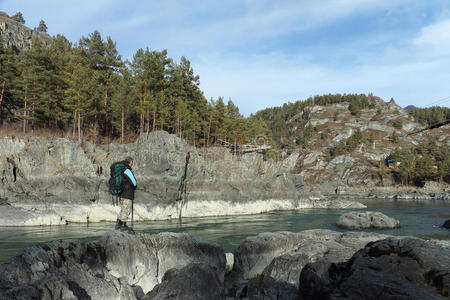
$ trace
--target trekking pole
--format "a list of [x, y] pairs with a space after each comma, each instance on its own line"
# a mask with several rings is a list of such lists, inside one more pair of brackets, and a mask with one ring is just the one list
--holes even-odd
[[132, 200], [132, 209], [131, 216], [132, 214], [131, 221], [131, 227], [134, 227], [134, 200]]

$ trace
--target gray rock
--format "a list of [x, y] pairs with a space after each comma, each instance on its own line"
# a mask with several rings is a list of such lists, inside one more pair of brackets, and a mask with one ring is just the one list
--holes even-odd
[[156, 285], [152, 291], [148, 295], [143, 297], [143, 300], [162, 300], [167, 299], [198, 300], [225, 299], [223, 283], [220, 279], [220, 277], [216, 270], [205, 264], [190, 264], [180, 269], [171, 269], [166, 272], [160, 284]]
[[374, 234], [362, 232], [361, 233], [351, 232], [342, 233], [329, 230], [315, 229], [295, 233], [291, 232], [276, 232], [272, 233], [268, 232], [262, 233], [255, 237], [250, 237], [243, 241], [234, 254], [235, 260], [233, 271], [239, 270], [243, 275], [243, 279], [249, 279], [263, 273], [264, 269], [269, 266], [273, 259], [286, 254], [296, 255], [301, 254], [306, 254], [311, 261], [315, 261], [326, 255], [332, 257], [337, 260], [344, 260], [349, 258], [353, 252], [361, 248], [369, 242], [381, 239], [386, 237], [386, 235]]
[[300, 278], [300, 287], [301, 299], [419, 299], [443, 299], [450, 296], [450, 247], [433, 241], [428, 241], [416, 238], [404, 237], [406, 238], [390, 238], [368, 244], [365, 248], [359, 251], [347, 262], [336, 264], [324, 261], [307, 265], [302, 271]]
[[94, 243], [81, 243], [74, 241], [58, 241], [49, 245], [43, 244], [38, 244], [27, 248], [7, 263], [0, 266], [0, 299], [29, 299], [33, 297], [37, 299], [50, 299], [54, 297], [65, 299], [112, 299], [136, 299], [134, 290], [127, 284], [122, 282], [108, 272], [105, 267], [105, 250]]
[[86, 243], [75, 241], [59, 241], [48, 244], [38, 244], [29, 247], [8, 262], [0, 266], [0, 299], [33, 298], [44, 299], [54, 297], [68, 299], [132, 299], [140, 298], [151, 290], [162, 281], [166, 272], [172, 269], [181, 269], [192, 263], [208, 265], [209, 272], [213, 272], [219, 282], [223, 282], [225, 270], [225, 256], [221, 247], [194, 236], [186, 234], [162, 233], [157, 235], [129, 234], [117, 231], [113, 231], [108, 233], [97, 242]]
[[[162, 233], [155, 235], [146, 235], [140, 234], [136, 235], [120, 234], [114, 231], [109, 233], [100, 239], [99, 243], [105, 250], [107, 258], [106, 266], [109, 270], [111, 274], [124, 279], [131, 285], [136, 285], [141, 286], [145, 294], [152, 289], [155, 285], [161, 282], [166, 271], [175, 268], [181, 268], [192, 263], [203, 263], [209, 265], [218, 275], [220, 280], [223, 281], [225, 273], [225, 266], [226, 262], [222, 247], [216, 244], [207, 241], [199, 237], [182, 233]], [[127, 256], [122, 254], [127, 252]]]
[[340, 132], [337, 136], [333, 138], [333, 142], [338, 143], [343, 140], [348, 139], [354, 132], [355, 131], [351, 128], [346, 128], [346, 129]]
[[400, 222], [379, 212], [370, 212], [372, 211], [360, 212], [354, 211], [341, 215], [338, 220], [336, 224], [340, 227], [348, 229], [364, 229], [375, 228], [379, 229], [388, 228], [396, 228], [400, 227]]
[[[107, 233], [98, 242], [58, 241], [48, 244], [34, 244], [0, 267], [0, 299], [9, 299], [151, 299], [296, 299], [300, 288], [302, 299], [340, 299], [344, 297], [355, 299], [382, 299], [405, 294], [412, 299], [435, 299], [439, 295], [448, 296], [450, 284], [450, 243], [446, 241], [428, 241], [412, 238], [392, 238], [375, 242], [387, 236], [360, 232], [341, 233], [328, 230], [309, 230], [296, 233], [288, 232], [264, 233], [243, 242], [235, 253], [236, 260], [231, 272], [227, 273], [225, 280], [225, 254], [220, 246], [188, 234], [161, 233], [156, 235], [130, 234], [114, 231]], [[359, 249], [369, 243], [365, 248], [354, 254]]]
[[388, 237], [384, 235], [352, 232], [342, 233], [329, 230], [307, 230], [298, 233], [286, 232], [264, 233], [246, 239], [238, 248], [235, 253], [235, 261], [233, 269], [226, 277], [227, 295], [243, 297], [249, 290], [248, 283], [254, 288], [258, 286], [263, 290], [278, 291], [278, 287], [271, 287], [272, 284], [297, 288], [299, 276], [304, 265], [325, 258], [330, 261], [339, 262], [347, 260], [356, 251], [362, 248], [369, 242]]
[[[134, 157], [134, 169], [139, 185], [135, 200], [136, 217], [140, 220], [176, 218], [182, 216], [200, 216], [224, 214], [235, 214], [239, 212], [257, 213], [272, 209], [280, 209], [270, 201], [298, 201], [302, 196], [301, 191], [304, 185], [301, 175], [291, 173], [300, 154], [294, 153], [282, 161], [265, 160], [262, 154], [252, 153], [234, 157], [227, 149], [219, 148], [198, 149], [188, 145], [185, 141], [164, 131], [156, 131], [141, 135], [135, 143], [124, 145], [98, 145], [88, 142], [78, 143], [64, 138], [12, 137], [0, 137], [0, 197], [16, 208], [23, 210], [19, 219], [0, 220], [1, 225], [38, 225], [63, 224], [67, 222], [86, 222], [88, 218], [90, 222], [107, 221], [114, 221], [118, 212], [110, 207], [112, 200], [108, 192], [109, 166], [114, 162], [122, 159], [126, 156]], [[254, 208], [265, 207], [260, 211], [247, 211], [245, 205], [255, 201], [263, 201], [269, 204], [253, 205]], [[231, 210], [217, 209], [216, 201], [222, 201], [224, 206]], [[234, 204], [243, 205], [244, 210], [238, 207], [233, 211]], [[286, 209], [295, 209], [294, 205], [287, 205]], [[0, 216], [9, 214], [0, 212]]]
[[298, 293], [298, 288], [297, 286], [284, 281], [278, 281], [271, 277], [262, 275], [254, 278], [250, 280], [244, 290], [239, 293], [234, 299], [242, 299], [257, 300], [261, 299], [270, 300], [288, 300], [297, 299]]
[[33, 30], [7, 17], [2, 14], [0, 17], [0, 36], [4, 46], [8, 47], [12, 47], [18, 50], [25, 50], [31, 48], [32, 40], [35, 37], [39, 38], [44, 46], [49, 46], [51, 38], [47, 33], [38, 32], [37, 30]]

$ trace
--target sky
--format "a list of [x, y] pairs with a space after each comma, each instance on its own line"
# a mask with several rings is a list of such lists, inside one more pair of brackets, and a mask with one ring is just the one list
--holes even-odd
[[157, 50], [167, 49], [169, 56], [178, 62], [183, 55], [190, 61], [195, 73], [200, 76], [200, 87], [207, 99], [222, 97], [232, 100], [246, 116], [262, 109], [300, 100], [304, 100], [311, 96], [332, 93], [372, 93], [387, 102], [392, 98], [401, 106], [414, 105], [418, 107], [450, 106], [450, 0], [227, 0], [223, 1], [173, 0], [158, 1], [80, 0], [76, 1], [32, 0], [0, 0], [0, 10], [12, 15], [21, 11], [28, 27], [37, 27], [41, 19], [45, 21], [50, 35], [62, 34], [74, 43], [96, 30], [100, 31], [103, 37], [112, 36], [123, 59], [131, 59], [138, 48]]

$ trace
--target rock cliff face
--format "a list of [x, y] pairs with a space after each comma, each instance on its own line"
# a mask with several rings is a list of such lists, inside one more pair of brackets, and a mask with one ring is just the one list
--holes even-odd
[[44, 47], [48, 46], [50, 44], [51, 38], [47, 33], [44, 33], [33, 30], [7, 17], [7, 15], [0, 12], [0, 37], [5, 47], [12, 47], [16, 50], [20, 51], [23, 50], [30, 49], [33, 38], [36, 37], [40, 39]]
[[[239, 157], [231, 155], [226, 149], [214, 148], [205, 151], [190, 146], [184, 141], [163, 131], [159, 131], [143, 135], [135, 143], [126, 145], [96, 145], [88, 142], [80, 144], [64, 138], [44, 139], [36, 137], [0, 137], [0, 204], [0, 225], [20, 225], [63, 224], [67, 222], [106, 221], [115, 221], [119, 208], [112, 205], [113, 199], [108, 193], [109, 165], [130, 155], [135, 159], [133, 167], [138, 181], [135, 208], [135, 220], [147, 220], [177, 218], [181, 216], [206, 216], [257, 213], [273, 210], [319, 207], [363, 207], [363, 206], [339, 200], [316, 203], [316, 199], [309, 199], [309, 193], [305, 190], [301, 175], [289, 173], [296, 163], [298, 154], [294, 154], [283, 161], [277, 162], [270, 160], [265, 161], [261, 154], [247, 154]], [[8, 218], [12, 214], [16, 217]]]

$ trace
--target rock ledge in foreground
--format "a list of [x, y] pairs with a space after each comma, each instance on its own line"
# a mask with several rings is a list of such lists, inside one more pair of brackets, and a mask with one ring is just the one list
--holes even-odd
[[300, 276], [300, 292], [302, 300], [317, 299], [366, 299], [370, 300], [389, 299], [443, 299], [450, 296], [450, 253], [448, 244], [408, 237], [396, 237], [370, 243], [363, 249], [359, 251], [347, 262], [335, 264], [324, 260], [306, 265], [303, 269]]

